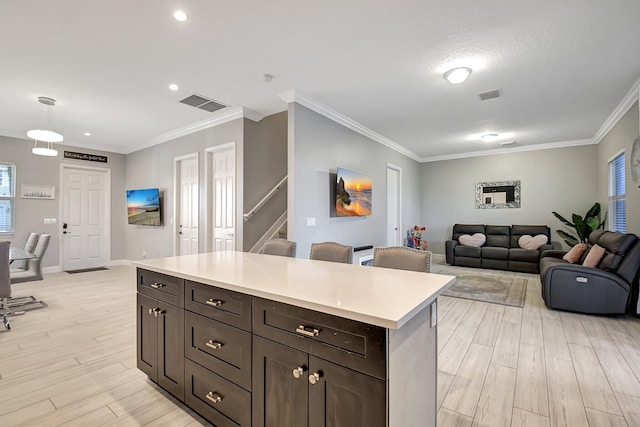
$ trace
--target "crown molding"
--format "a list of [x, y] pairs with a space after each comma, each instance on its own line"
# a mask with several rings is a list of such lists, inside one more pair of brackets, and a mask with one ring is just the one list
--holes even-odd
[[416, 153], [400, 145], [378, 133], [355, 121], [309, 97], [295, 90], [289, 90], [278, 95], [285, 103], [297, 103], [342, 125], [395, 151], [418, 162], [420, 161], [420, 156]]
[[596, 133], [593, 138], [598, 144], [605, 137], [630, 108], [639, 98], [640, 82], [640, 78], [638, 78], [629, 91]]
[[567, 147], [572, 147], [586, 145], [593, 145], [599, 143], [593, 139], [584, 139], [580, 140], [574, 140], [558, 142], [511, 147], [506, 147], [494, 149], [479, 151], [440, 156], [424, 157], [420, 159], [421, 163], [467, 158], [494, 155], [507, 154], [517, 152], [537, 151], [547, 149], [553, 149]]
[[179, 138], [199, 131], [220, 125], [241, 118], [246, 118], [256, 122], [262, 120], [265, 116], [252, 110], [242, 107], [238, 107], [230, 108], [228, 107], [214, 114], [214, 116], [205, 120], [187, 125], [173, 130], [157, 136], [142, 144], [134, 147], [129, 151], [123, 154], [126, 154]]

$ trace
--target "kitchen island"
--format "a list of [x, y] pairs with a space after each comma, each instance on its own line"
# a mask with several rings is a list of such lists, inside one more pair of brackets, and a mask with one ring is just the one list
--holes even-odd
[[137, 261], [138, 317], [138, 366], [154, 381], [218, 426], [400, 426], [436, 426], [437, 351], [436, 298], [456, 281], [454, 276], [449, 276], [238, 252], [221, 252]]

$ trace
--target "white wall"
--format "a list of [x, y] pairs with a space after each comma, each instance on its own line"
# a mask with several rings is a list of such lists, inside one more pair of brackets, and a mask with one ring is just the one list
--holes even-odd
[[[334, 241], [354, 246], [371, 245], [386, 246], [386, 175], [387, 161], [402, 168], [402, 230], [418, 223], [420, 218], [420, 167], [419, 163], [298, 104], [292, 103], [289, 107], [289, 201], [288, 205], [289, 239], [297, 241], [297, 257], [308, 258], [312, 242]], [[367, 173], [373, 175], [372, 216], [340, 218], [330, 216], [331, 206], [335, 204], [330, 195], [331, 188], [335, 185], [335, 173], [338, 166]], [[317, 226], [307, 226], [307, 218], [315, 218]]]
[[632, 182], [630, 158], [633, 143], [640, 133], [639, 126], [639, 110], [637, 101], [625, 114], [598, 145], [598, 197], [604, 210], [608, 210], [608, 162], [624, 149], [626, 160], [626, 195], [627, 217], [627, 232], [636, 234], [640, 236], [640, 188]]
[[[451, 238], [452, 228], [455, 223], [506, 225], [518, 224], [547, 225], [552, 228], [552, 241], [561, 241], [555, 230], [564, 226], [550, 212], [555, 211], [568, 218], [574, 212], [583, 215], [598, 199], [598, 150], [596, 145], [574, 147], [523, 152], [426, 163], [422, 164], [421, 223], [427, 227], [426, 235], [430, 250], [436, 253], [444, 253], [444, 242]], [[475, 186], [478, 181], [521, 180], [521, 208], [507, 209], [475, 209]]]

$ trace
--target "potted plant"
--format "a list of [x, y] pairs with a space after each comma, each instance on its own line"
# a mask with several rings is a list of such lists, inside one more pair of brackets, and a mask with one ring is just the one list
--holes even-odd
[[572, 247], [579, 243], [588, 243], [588, 237], [593, 230], [603, 227], [606, 217], [600, 222], [600, 217], [601, 209], [600, 205], [597, 201], [587, 212], [583, 217], [574, 213], [572, 215], [572, 222], [569, 221], [555, 211], [551, 213], [566, 225], [574, 229], [576, 234], [576, 235], [570, 234], [563, 230], [557, 230], [557, 232], [564, 240], [566, 244]]

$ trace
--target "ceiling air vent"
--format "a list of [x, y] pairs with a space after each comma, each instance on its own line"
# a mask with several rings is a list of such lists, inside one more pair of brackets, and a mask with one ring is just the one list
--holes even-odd
[[478, 94], [478, 96], [482, 102], [483, 101], [500, 97], [500, 89], [496, 90], [494, 90]]
[[194, 94], [180, 101], [181, 103], [210, 112], [214, 112], [220, 109], [227, 107], [226, 105], [217, 102], [209, 98], [204, 97], [200, 95]]

